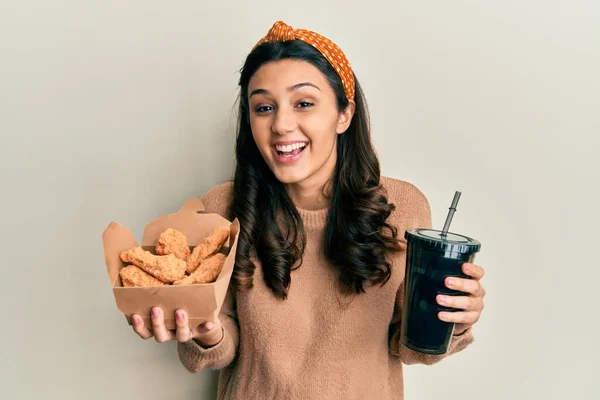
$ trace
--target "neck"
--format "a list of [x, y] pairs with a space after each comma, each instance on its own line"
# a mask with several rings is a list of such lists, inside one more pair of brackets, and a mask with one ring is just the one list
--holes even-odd
[[305, 210], [317, 210], [325, 208], [329, 205], [329, 200], [327, 194], [329, 191], [329, 180], [323, 184], [311, 184], [307, 182], [304, 182], [300, 184], [293, 184], [288, 186], [288, 191], [296, 207]]

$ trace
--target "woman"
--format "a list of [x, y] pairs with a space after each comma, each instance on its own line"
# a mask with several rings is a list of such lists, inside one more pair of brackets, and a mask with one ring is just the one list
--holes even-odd
[[469, 296], [439, 297], [438, 303], [464, 310], [456, 313], [440, 313], [440, 319], [457, 323], [448, 352], [442, 356], [422, 355], [399, 344], [406, 242], [399, 233], [414, 227], [431, 227], [430, 207], [424, 195], [410, 183], [380, 176], [379, 163], [371, 143], [366, 104], [360, 87], [342, 51], [328, 39], [307, 30], [296, 30], [278, 21], [247, 57], [239, 82], [241, 89], [236, 150], [237, 166], [233, 183], [217, 185], [202, 198], [208, 211], [239, 219], [241, 226], [236, 263], [230, 287], [218, 321], [190, 330], [185, 310], [176, 311], [177, 330], [166, 331], [162, 309], [152, 309], [152, 327], [144, 327], [142, 319], [134, 315], [134, 330], [144, 339], [154, 337], [159, 342], [178, 340], [178, 355], [189, 372], [220, 368], [219, 399], [403, 399], [402, 364], [432, 364], [468, 346], [473, 340], [471, 326], [478, 320], [483, 307], [482, 267], [466, 263], [463, 271], [474, 279], [455, 279], [447, 286], [466, 292]]

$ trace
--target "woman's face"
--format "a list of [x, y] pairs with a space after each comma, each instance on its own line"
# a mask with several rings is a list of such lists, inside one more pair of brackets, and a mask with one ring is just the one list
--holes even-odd
[[350, 124], [354, 108], [354, 103], [341, 113], [338, 109], [335, 93], [322, 73], [310, 63], [297, 60], [283, 60], [264, 64], [251, 78], [248, 87], [250, 122], [253, 137], [261, 154], [278, 180], [285, 184], [316, 185], [324, 185], [333, 173], [336, 161], [336, 145], [337, 135], [344, 133]]

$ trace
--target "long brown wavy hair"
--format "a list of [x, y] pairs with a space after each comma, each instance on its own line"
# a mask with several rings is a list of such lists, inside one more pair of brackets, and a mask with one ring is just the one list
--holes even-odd
[[[255, 269], [254, 258], [260, 261], [266, 284], [278, 298], [285, 299], [291, 282], [291, 270], [301, 266], [306, 239], [302, 220], [284, 185], [278, 181], [262, 157], [252, 137], [248, 99], [248, 84], [254, 73], [265, 63], [286, 59], [294, 59], [309, 62], [323, 73], [336, 94], [338, 110], [342, 111], [349, 105], [341, 80], [327, 60], [313, 47], [299, 40], [261, 44], [249, 54], [241, 70], [236, 151], [237, 164], [233, 184], [233, 198], [229, 210], [230, 217], [239, 219], [241, 228], [239, 237], [236, 263], [231, 282], [237, 290], [251, 288]], [[337, 162], [330, 186], [330, 200], [323, 240], [325, 255], [338, 272], [341, 288], [348, 293], [364, 293], [366, 284], [385, 284], [391, 276], [391, 265], [386, 255], [400, 250], [395, 227], [386, 222], [394, 207], [388, 201], [380, 182], [380, 165], [371, 141], [368, 109], [359, 83], [356, 79], [355, 112], [348, 130], [337, 138]]]

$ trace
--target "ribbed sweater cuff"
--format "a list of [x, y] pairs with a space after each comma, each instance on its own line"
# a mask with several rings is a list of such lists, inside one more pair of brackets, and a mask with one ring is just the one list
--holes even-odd
[[447, 355], [453, 354], [463, 350], [474, 341], [473, 327], [470, 327], [461, 333], [457, 335], [452, 336], [450, 345], [448, 350]]
[[177, 347], [178, 355], [184, 367], [190, 372], [194, 373], [206, 369], [220, 369], [226, 366], [232, 360], [231, 348], [233, 344], [230, 334], [223, 326], [223, 336], [220, 342], [214, 346], [207, 348], [203, 347], [193, 340], [182, 343], [178, 343]]

